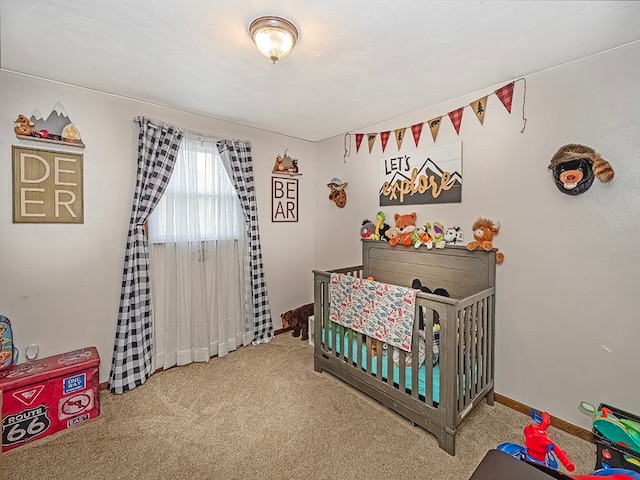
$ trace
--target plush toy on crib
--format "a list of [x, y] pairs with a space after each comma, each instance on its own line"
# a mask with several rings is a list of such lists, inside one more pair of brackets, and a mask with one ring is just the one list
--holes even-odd
[[366, 219], [362, 221], [362, 224], [360, 230], [360, 234], [363, 239], [369, 238], [373, 238], [374, 233], [376, 229], [376, 226], [370, 220]]
[[308, 324], [309, 326], [308, 318], [314, 314], [314, 303], [309, 303], [288, 311], [282, 314], [281, 317], [283, 328], [293, 328], [292, 335], [294, 337], [301, 336], [302, 341], [308, 341]]
[[445, 231], [444, 226], [438, 222], [434, 222], [433, 226], [434, 236], [433, 234], [434, 244], [435, 248], [440, 249], [444, 249], [446, 244], [445, 239], [445, 234], [444, 236]]
[[413, 240], [415, 248], [419, 248], [421, 245], [425, 245], [427, 249], [433, 248], [433, 239], [428, 231], [431, 227], [431, 223], [427, 223], [423, 226], [417, 227], [415, 231], [414, 230]]
[[399, 233], [397, 237], [393, 237], [389, 242], [393, 247], [399, 243], [406, 246], [412, 245], [413, 241], [413, 233], [416, 227], [416, 219], [417, 215], [414, 211], [413, 213], [401, 215], [399, 214], [395, 214], [395, 225]]
[[[500, 222], [494, 222], [489, 219], [478, 217], [472, 227], [474, 238], [475, 239], [466, 246], [467, 250], [472, 251], [481, 248], [486, 251], [491, 251], [493, 248], [493, 240], [494, 236], [498, 235], [500, 228]], [[496, 264], [502, 264], [504, 260], [504, 255], [500, 252], [496, 252]]]
[[456, 245], [462, 242], [462, 237], [461, 239], [462, 233], [460, 227], [449, 227], [445, 230], [444, 239], [447, 245]]

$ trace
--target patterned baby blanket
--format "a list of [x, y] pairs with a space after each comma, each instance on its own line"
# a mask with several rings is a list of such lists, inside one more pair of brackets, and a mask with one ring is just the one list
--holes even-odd
[[401, 349], [410, 352], [412, 335], [415, 313], [415, 302], [417, 290], [373, 281], [352, 276], [332, 273], [330, 277], [329, 294], [330, 298], [329, 319], [334, 322]]

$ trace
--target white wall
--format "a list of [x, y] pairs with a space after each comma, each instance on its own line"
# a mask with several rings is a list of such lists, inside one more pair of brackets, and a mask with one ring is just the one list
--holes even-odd
[[[314, 213], [314, 177], [315, 147], [313, 143], [136, 101], [0, 71], [0, 238], [0, 312], [12, 319], [16, 344], [21, 352], [30, 343], [39, 344], [41, 357], [92, 345], [98, 348], [101, 358], [100, 381], [108, 381], [118, 310], [125, 243], [136, 176], [137, 127], [133, 122], [134, 116], [145, 115], [200, 132], [251, 141], [263, 256], [275, 329], [281, 328], [280, 313], [312, 300], [313, 233], [316, 223]], [[84, 154], [84, 224], [12, 224], [12, 194], [11, 145], [28, 145], [38, 148], [79, 152]], [[37, 107], [45, 117], [59, 100], [81, 133], [86, 149], [60, 148], [55, 144], [19, 141], [13, 133], [13, 122], [19, 113], [29, 116]], [[271, 171], [277, 155], [286, 151], [294, 158], [298, 158], [301, 174], [299, 188], [300, 221], [296, 223], [271, 223]]]
[[[463, 177], [462, 204], [383, 208], [388, 219], [395, 213], [418, 212], [418, 223], [438, 221], [463, 227], [466, 243], [471, 239], [471, 225], [478, 215], [501, 221], [502, 228], [494, 243], [505, 255], [505, 263], [497, 267], [496, 348], [496, 392], [589, 429], [591, 420], [576, 410], [580, 400], [607, 403], [640, 414], [640, 384], [637, 373], [640, 341], [640, 251], [636, 246], [640, 233], [640, 98], [637, 87], [640, 83], [640, 42], [526, 77], [526, 128], [522, 134], [523, 82], [517, 82], [510, 116], [495, 95], [490, 97], [483, 127], [469, 108], [465, 109], [458, 138], [448, 118], [444, 116], [436, 144], [463, 141]], [[369, 154], [366, 137], [357, 155], [353, 141], [351, 156], [343, 163], [343, 137], [322, 141], [317, 148], [316, 187], [318, 238], [314, 267], [324, 269], [360, 264], [359, 226], [364, 218], [374, 219], [378, 210], [379, 160], [383, 155], [378, 137], [373, 153]], [[559, 146], [575, 142], [591, 146], [612, 164], [617, 176], [609, 185], [596, 180], [589, 191], [575, 197], [558, 192], [546, 167]], [[505, 83], [358, 130], [364, 133], [391, 130], [430, 119], [466, 105], [509, 82]], [[347, 207], [340, 211], [328, 199], [326, 184], [334, 175], [349, 183]], [[400, 153], [416, 151], [409, 131]], [[419, 148], [433, 145], [430, 133], [425, 126]], [[392, 134], [384, 157], [398, 151]], [[420, 104], [420, 92], [415, 92], [416, 104]]]

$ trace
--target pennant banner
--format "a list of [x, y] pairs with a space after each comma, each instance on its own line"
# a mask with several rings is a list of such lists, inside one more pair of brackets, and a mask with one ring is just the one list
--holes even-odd
[[423, 126], [423, 123], [418, 123], [420, 124], [415, 124], [410, 127], [412, 132], [415, 144], [416, 148], [417, 147], [419, 142]]
[[484, 116], [485, 116], [487, 100], [488, 96], [484, 96], [484, 97], [473, 102], [470, 105], [477, 117], [482, 126], [483, 124]]
[[436, 140], [437, 135], [440, 127], [441, 121], [442, 116], [439, 116], [428, 121], [434, 143]]
[[402, 143], [403, 142], [406, 130], [406, 127], [401, 128], [394, 131], [397, 145], [398, 152], [400, 150]]
[[380, 132], [381, 139], [382, 151], [384, 153], [391, 132], [390, 131]]
[[455, 110], [448, 113], [448, 115], [454, 127], [457, 134], [459, 135], [459, 132], [462, 118], [464, 109], [464, 107]]
[[365, 135], [361, 133], [357, 133], [356, 135], [355, 133], [356, 141], [356, 152], [357, 154], [359, 149], [364, 136]]
[[378, 133], [369, 133], [368, 135], [367, 133], [368, 139], [369, 153], [371, 153], [377, 134]]
[[[424, 124], [428, 124], [434, 142], [436, 142], [443, 115], [433, 118], [425, 122], [417, 123], [409, 127], [404, 127], [393, 130], [399, 152], [403, 143], [407, 128], [410, 128], [414, 139], [415, 147], [419, 146], [420, 139]], [[469, 104], [449, 112], [448, 115], [458, 136], [460, 135], [460, 131], [464, 108], [471, 107], [482, 126], [487, 108], [487, 103], [489, 95], [485, 96], [474, 101]], [[356, 152], [358, 152], [365, 134], [367, 136], [369, 147], [369, 153], [371, 153], [378, 133], [380, 134], [382, 150], [384, 152], [386, 148], [391, 131], [384, 132], [356, 133]], [[511, 113], [512, 104], [515, 81], [514, 81], [494, 91], [491, 95], [495, 94], [506, 109], [509, 114]], [[526, 95], [526, 79], [520, 78], [524, 83], [524, 97]], [[526, 125], [526, 119], [524, 115], [524, 98], [523, 96], [523, 120]], [[521, 134], [524, 130], [524, 125], [521, 131]]]
[[512, 100], [515, 81], [509, 84], [502, 87], [494, 92], [500, 100], [508, 112], [511, 113]]

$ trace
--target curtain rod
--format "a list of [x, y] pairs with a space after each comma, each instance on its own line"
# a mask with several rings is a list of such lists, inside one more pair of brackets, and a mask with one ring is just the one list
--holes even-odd
[[[233, 138], [217, 135], [201, 132], [193, 130], [168, 122], [159, 120], [155, 118], [147, 116], [147, 118], [157, 125], [164, 125], [172, 127], [182, 132], [185, 136], [199, 140], [209, 139], [216, 140], [220, 140], [241, 141], [246, 142], [250, 144], [250, 140], [246, 139], [241, 139]], [[140, 116], [135, 118], [141, 118]]]

